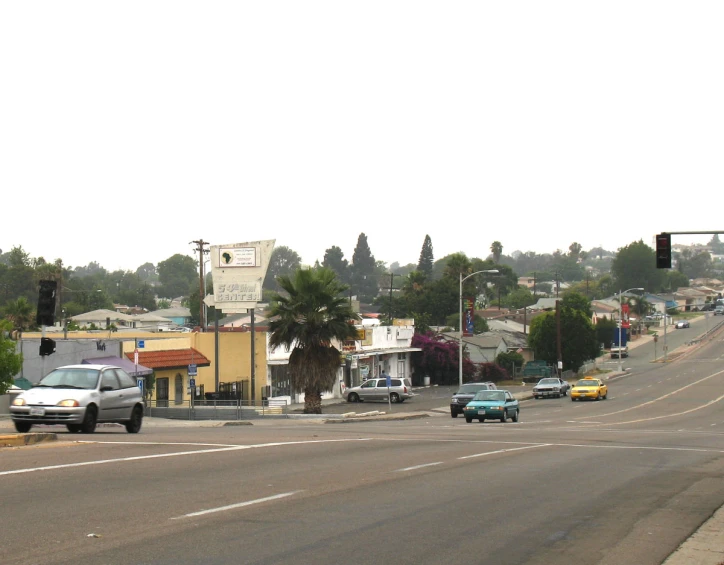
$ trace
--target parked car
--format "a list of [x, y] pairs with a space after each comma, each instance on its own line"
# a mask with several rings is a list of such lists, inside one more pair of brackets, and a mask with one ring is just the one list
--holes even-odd
[[389, 401], [393, 403], [403, 402], [416, 395], [412, 391], [411, 383], [409, 379], [391, 378], [389, 390], [387, 386], [387, 379], [373, 378], [367, 380], [359, 386], [346, 389], [344, 395], [348, 402], [373, 401], [388, 401], [389, 394]]
[[566, 396], [570, 388], [570, 384], [565, 380], [558, 378], [543, 378], [533, 387], [533, 394], [535, 399], [547, 397], [554, 397], [559, 398], [563, 396]]
[[508, 418], [512, 418], [513, 422], [518, 422], [520, 418], [520, 407], [519, 402], [508, 390], [483, 390], [475, 394], [474, 398], [464, 407], [464, 415], [467, 423], [471, 423], [474, 418], [482, 422], [486, 419], [497, 419], [504, 423]]
[[496, 390], [497, 388], [495, 384], [491, 382], [464, 383], [453, 396], [450, 403], [450, 407], [451, 417], [456, 418], [459, 414], [463, 414], [463, 410], [466, 404], [472, 400], [476, 393], [482, 390]]
[[607, 399], [607, 385], [599, 379], [587, 377], [576, 382], [571, 388], [570, 393], [571, 401], [589, 399], [596, 400]]
[[23, 433], [28, 432], [34, 424], [65, 424], [71, 433], [93, 433], [98, 422], [123, 423], [129, 433], [138, 433], [142, 427], [143, 413], [142, 393], [135, 380], [118, 366], [85, 364], [60, 367], [50, 372], [34, 387], [20, 394], [14, 399], [10, 408], [11, 417], [17, 431]]
[[683, 320], [682, 321], [678, 321], [676, 324], [676, 329], [679, 329], [690, 328], [690, 324], [689, 321]]
[[717, 305], [714, 310], [714, 315], [724, 315], [724, 305]]

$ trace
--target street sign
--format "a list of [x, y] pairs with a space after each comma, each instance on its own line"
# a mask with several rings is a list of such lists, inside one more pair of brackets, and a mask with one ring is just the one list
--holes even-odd
[[140, 349], [143, 349], [145, 345], [145, 344], [144, 340], [138, 340], [137, 345], [138, 343], [137, 347]]
[[196, 376], [197, 374], [197, 365], [195, 364], [189, 364], [188, 367], [188, 373], [189, 377]]
[[144, 379], [137, 379], [137, 385], [138, 387], [141, 391], [142, 395], [144, 394]]
[[189, 386], [191, 387], [195, 387], [195, 380], [194, 378], [190, 378], [189, 382]]
[[134, 352], [134, 364], [137, 365], [138, 365], [138, 357], [139, 353], [137, 348]]
[[386, 375], [386, 385], [389, 389], [391, 386], [391, 377], [390, 375]]

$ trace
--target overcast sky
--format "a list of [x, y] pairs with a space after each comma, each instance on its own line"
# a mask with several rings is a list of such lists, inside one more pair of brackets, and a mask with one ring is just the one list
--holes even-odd
[[[108, 270], [130, 269], [180, 253], [193, 255], [192, 239], [218, 244], [270, 239], [296, 250], [309, 265], [337, 244], [350, 260], [360, 232], [366, 233], [373, 256], [388, 263], [417, 263], [425, 235], [431, 235], [435, 259], [459, 250], [471, 257], [487, 257], [492, 241], [500, 241], [506, 254], [516, 250], [549, 253], [578, 241], [585, 250], [600, 245], [613, 251], [641, 238], [651, 246], [659, 231], [705, 231], [724, 229], [718, 209], [722, 194], [724, 142], [724, 2], [448, 1], [230, 1], [0, 2], [0, 124], [1, 250], [21, 244], [28, 253], [77, 267], [96, 260]], [[707, 242], [711, 236], [674, 236], [673, 243]]]

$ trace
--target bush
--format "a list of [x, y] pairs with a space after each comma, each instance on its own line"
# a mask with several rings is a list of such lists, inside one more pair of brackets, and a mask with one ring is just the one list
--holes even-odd
[[496, 383], [508, 379], [508, 373], [505, 368], [495, 363], [482, 363], [477, 365], [473, 379], [474, 382], [488, 382], [488, 381]]

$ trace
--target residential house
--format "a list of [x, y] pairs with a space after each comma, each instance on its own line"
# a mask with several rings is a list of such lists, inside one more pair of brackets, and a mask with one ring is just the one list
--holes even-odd
[[[470, 360], [475, 364], [486, 363], [494, 363], [498, 354], [508, 352], [509, 347], [505, 337], [497, 333], [489, 332], [463, 337], [463, 347], [467, 349]], [[446, 338], [457, 343], [459, 340], [460, 332], [447, 332], [442, 334]]]
[[698, 311], [703, 308], [707, 301], [708, 293], [695, 289], [687, 287], [681, 287], [674, 292], [674, 299], [676, 300], [679, 311]]
[[618, 310], [619, 308], [618, 301], [604, 300], [592, 300], [591, 303], [592, 318], [591, 320], [594, 325], [601, 319], [618, 320]]
[[133, 328], [134, 318], [129, 315], [114, 311], [105, 309], [100, 309], [74, 316], [69, 318], [83, 328], [87, 328], [93, 325], [99, 329], [106, 329], [113, 325], [117, 328]]
[[150, 314], [171, 320], [175, 325], [182, 326], [189, 323], [192, 317], [189, 309], [185, 307], [180, 306], [152, 311]]

